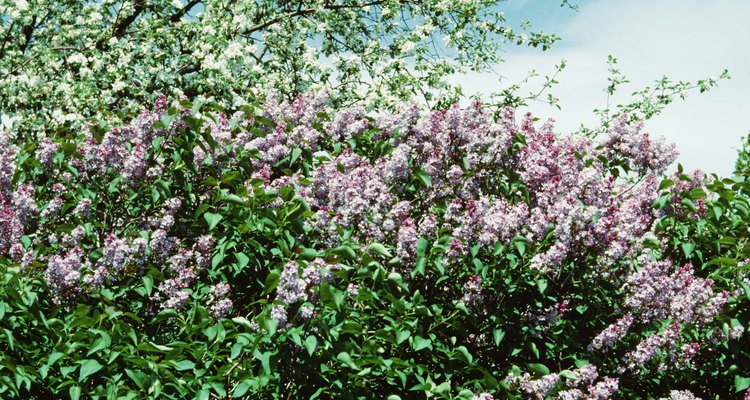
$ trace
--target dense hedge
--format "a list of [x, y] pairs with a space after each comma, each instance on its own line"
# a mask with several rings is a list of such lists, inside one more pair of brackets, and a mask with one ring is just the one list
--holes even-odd
[[322, 94], [280, 104], [274, 97], [230, 115], [183, 101], [169, 105], [164, 97], [125, 127], [107, 127], [92, 121], [84, 130], [32, 142], [3, 133], [0, 137], [0, 327], [0, 392], [4, 398], [425, 398], [466, 399], [519, 398], [541, 399], [672, 398], [728, 398], [750, 382], [734, 372], [748, 361], [740, 346], [750, 290], [744, 282], [746, 196], [729, 182], [709, 179], [702, 174], [662, 176], [677, 155], [673, 147], [642, 132], [642, 124], [623, 115], [600, 141], [554, 134], [552, 121], [540, 125], [529, 115], [518, 117], [508, 108], [497, 120], [479, 104], [426, 113], [411, 105], [394, 114], [366, 115], [360, 108], [332, 112]]

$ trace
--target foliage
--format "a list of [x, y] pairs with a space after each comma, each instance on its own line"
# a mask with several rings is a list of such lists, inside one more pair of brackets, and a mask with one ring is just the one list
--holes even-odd
[[84, 130], [37, 142], [3, 136], [0, 151], [0, 262], [1, 362], [0, 387], [3, 397], [69, 398], [433, 398], [456, 399], [523, 398], [609, 398], [615, 391], [625, 398], [689, 395], [676, 391], [693, 387], [697, 395], [726, 395], [704, 384], [707, 373], [724, 388], [732, 376], [694, 365], [737, 345], [739, 321], [729, 319], [740, 297], [729, 274], [714, 272], [688, 243], [687, 229], [699, 230], [709, 208], [700, 178], [681, 184], [657, 179], [676, 156], [675, 148], [642, 132], [642, 124], [620, 117], [597, 144], [581, 136], [557, 137], [550, 122], [537, 127], [530, 115], [518, 119], [510, 108], [497, 119], [479, 104], [424, 113], [417, 106], [403, 106], [400, 112], [368, 116], [362, 108], [332, 109], [324, 95], [281, 101], [271, 94], [265, 101], [230, 115], [183, 100], [168, 107], [163, 97], [127, 125], [88, 124]]
[[292, 1], [161, 0], [139, 1], [104, 0], [96, 1], [2, 0], [0, 6], [0, 112], [6, 129], [13, 125], [25, 134], [57, 131], [61, 128], [77, 129], [90, 117], [121, 125], [154, 100], [157, 92], [179, 97], [211, 99], [223, 107], [236, 109], [269, 90], [276, 90], [289, 99], [306, 90], [329, 88], [339, 104], [361, 103], [381, 108], [410, 97], [435, 104], [455, 101], [461, 89], [447, 82], [446, 77], [469, 69], [483, 70], [499, 61], [501, 45], [527, 45], [547, 49], [558, 37], [530, 31], [527, 24], [514, 30], [501, 14], [499, 0], [462, 1], [456, 0]]

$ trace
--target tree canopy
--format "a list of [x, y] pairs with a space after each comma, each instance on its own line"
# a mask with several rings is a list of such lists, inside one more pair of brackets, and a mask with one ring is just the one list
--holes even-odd
[[2, 24], [0, 43], [0, 111], [7, 125], [14, 121], [28, 131], [42, 131], [65, 127], [79, 127], [86, 118], [102, 113], [110, 121], [132, 114], [154, 100], [157, 93], [191, 98], [201, 96], [229, 108], [245, 104], [270, 89], [290, 98], [304, 91], [330, 89], [339, 104], [363, 103], [368, 105], [391, 106], [400, 100], [418, 98], [434, 103], [454, 101], [461, 89], [445, 80], [449, 75], [469, 69], [483, 69], [500, 61], [502, 45], [528, 45], [545, 49], [558, 39], [555, 35], [523, 31], [509, 25], [500, 9], [501, 1], [430, 0], [426, 1], [398, 0], [231, 1], [225, 0], [115, 0], [93, 1], [4, 0], [0, 5]]

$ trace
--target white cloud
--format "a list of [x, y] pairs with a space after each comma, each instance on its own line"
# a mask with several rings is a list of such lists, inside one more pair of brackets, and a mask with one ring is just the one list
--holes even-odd
[[[568, 68], [557, 77], [560, 84], [552, 91], [560, 100], [562, 112], [539, 103], [529, 107], [539, 117], [555, 117], [560, 132], [574, 131], [582, 123], [593, 126], [597, 120], [591, 111], [595, 108], [602, 108], [606, 102], [607, 68], [606, 61], [609, 54], [618, 58], [621, 70], [632, 82], [622, 87], [620, 95], [612, 100], [613, 105], [627, 100], [629, 94], [665, 75], [674, 80], [692, 81], [720, 74], [723, 69], [728, 68], [733, 79], [720, 82], [719, 87], [703, 94], [694, 93], [686, 99], [669, 105], [664, 113], [650, 120], [646, 126], [648, 131], [676, 142], [681, 154], [679, 161], [688, 169], [698, 168], [724, 176], [731, 174], [741, 136], [750, 132], [750, 33], [746, 20], [750, 13], [750, 2], [741, 0], [708, 2], [695, 0], [650, 1], [646, 0], [612, 1], [599, 0], [580, 4], [580, 11], [535, 18], [533, 14], [527, 17], [538, 27], [558, 34], [563, 39], [550, 51], [541, 54], [538, 50], [512, 50], [507, 55], [507, 61], [495, 69], [508, 80], [493, 86], [490, 82], [497, 82], [497, 78], [483, 73], [458, 78], [468, 94], [487, 93], [524, 77], [533, 68], [543, 75], [553, 73], [555, 64], [562, 59], [568, 60]], [[519, 10], [517, 2], [524, 1], [523, 8], [541, 0], [514, 0], [509, 3], [510, 10]]]

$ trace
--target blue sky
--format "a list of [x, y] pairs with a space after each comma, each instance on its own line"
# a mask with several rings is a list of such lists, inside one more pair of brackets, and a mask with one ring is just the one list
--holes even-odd
[[[688, 169], [698, 168], [724, 176], [731, 175], [741, 137], [750, 131], [750, 0], [719, 0], [711, 2], [695, 0], [607, 0], [577, 1], [578, 12], [559, 7], [556, 0], [511, 0], [502, 7], [510, 22], [530, 19], [535, 29], [556, 34], [562, 38], [551, 50], [543, 53], [537, 49], [508, 48], [505, 62], [495, 68], [505, 79], [498, 81], [497, 77], [477, 74], [456, 77], [469, 94], [481, 94], [519, 80], [533, 69], [543, 75], [553, 73], [555, 64], [564, 58], [569, 66], [557, 77], [561, 84], [552, 91], [561, 100], [562, 112], [539, 103], [530, 105], [530, 110], [542, 118], [555, 117], [559, 131], [563, 133], [576, 130], [582, 123], [594, 126], [597, 120], [592, 110], [606, 105], [607, 56], [611, 54], [619, 60], [620, 70], [631, 80], [613, 100], [613, 104], [628, 101], [630, 93], [665, 75], [672, 79], [693, 81], [711, 76], [716, 77], [726, 68], [732, 77], [707, 93], [690, 95], [686, 100], [670, 104], [664, 113], [647, 122], [646, 130], [653, 135], [662, 135], [677, 144], [681, 154], [678, 160]], [[487, 85], [488, 80], [498, 82], [496, 86]]]

